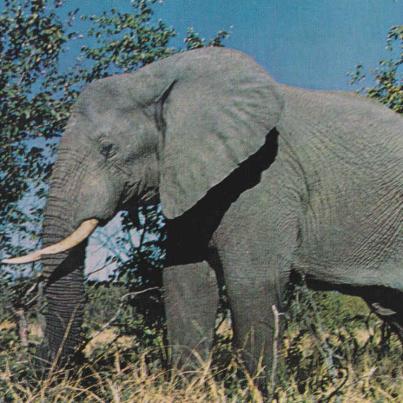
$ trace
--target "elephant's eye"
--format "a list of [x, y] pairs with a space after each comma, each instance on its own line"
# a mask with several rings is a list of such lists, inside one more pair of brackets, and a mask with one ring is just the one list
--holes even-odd
[[108, 143], [110, 144], [103, 144], [101, 147], [100, 153], [107, 159], [112, 157], [112, 156], [116, 154], [116, 152], [114, 144]]

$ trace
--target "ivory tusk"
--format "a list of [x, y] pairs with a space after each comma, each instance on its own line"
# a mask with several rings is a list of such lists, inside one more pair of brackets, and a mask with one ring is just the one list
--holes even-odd
[[6, 259], [2, 260], [1, 263], [10, 264], [19, 264], [28, 263], [36, 261], [40, 259], [45, 255], [50, 255], [60, 253], [71, 249], [79, 244], [87, 238], [94, 231], [97, 226], [99, 221], [96, 219], [90, 219], [81, 223], [79, 227], [71, 234], [61, 241], [57, 243], [31, 253], [24, 256]]

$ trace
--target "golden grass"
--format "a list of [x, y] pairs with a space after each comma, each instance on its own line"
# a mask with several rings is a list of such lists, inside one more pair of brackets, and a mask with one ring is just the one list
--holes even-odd
[[[98, 346], [88, 353], [94, 358], [68, 378], [67, 373], [60, 372], [53, 375], [50, 379], [38, 380], [31, 374], [29, 380], [21, 378], [27, 374], [27, 368], [20, 368], [29, 364], [16, 350], [3, 355], [2, 371], [0, 375], [0, 388], [4, 401], [29, 402], [162, 402], [262, 402], [266, 401], [289, 402], [337, 401], [362, 402], [400, 402], [403, 395], [403, 382], [401, 368], [391, 366], [400, 362], [388, 356], [376, 361], [365, 355], [358, 365], [345, 360], [343, 368], [337, 368], [337, 380], [329, 381], [329, 369], [325, 363], [312, 369], [313, 371], [303, 383], [296, 368], [288, 368], [284, 365], [280, 368], [274, 398], [269, 400], [263, 396], [251, 378], [233, 358], [224, 368], [212, 370], [211, 361], [203, 363], [197, 371], [189, 372], [162, 369], [158, 362], [153, 362], [156, 351], [145, 351], [136, 357], [129, 354], [127, 340], [108, 347], [108, 351], [94, 359]], [[315, 353], [315, 342], [306, 336], [297, 347], [305, 351], [303, 360], [309, 361]], [[292, 342], [286, 338], [284, 346], [280, 353], [285, 360]], [[108, 335], [103, 341], [108, 342], [113, 339]], [[397, 340], [392, 340], [393, 348], [397, 347]], [[18, 354], [22, 360], [16, 363]], [[308, 363], [300, 362], [302, 367]]]
[[113, 328], [103, 330], [102, 332], [93, 332], [89, 342], [84, 349], [84, 353], [87, 357], [91, 357], [91, 353], [98, 348], [111, 343], [116, 343], [119, 347], [126, 348], [130, 348], [133, 343], [133, 339], [128, 336], [124, 336], [116, 337], [118, 336], [116, 332]]
[[16, 328], [16, 324], [13, 322], [6, 320], [0, 323], [0, 332], [9, 330], [14, 329]]
[[[250, 401], [257, 402], [267, 401], [255, 385], [252, 378], [246, 376], [241, 380], [233, 380], [232, 384], [215, 378], [208, 364], [192, 374], [173, 371], [151, 371], [145, 362], [147, 357], [140, 357], [138, 362], [119, 368], [112, 366], [108, 372], [95, 372], [91, 367], [81, 368], [80, 373], [90, 373], [75, 380], [56, 378], [39, 382], [34, 387], [14, 382], [11, 372], [1, 373], [1, 380], [5, 387], [2, 392], [10, 401], [23, 402], [139, 402], [242, 402]], [[343, 392], [338, 395], [339, 401], [361, 402], [388, 401], [400, 402], [403, 395], [402, 385], [397, 389], [393, 390], [371, 383], [376, 381], [375, 376], [376, 368], [372, 367], [358, 377], [356, 373], [345, 383]], [[309, 388], [301, 392], [296, 381], [291, 377], [286, 385], [277, 386], [276, 397], [273, 401], [284, 402], [336, 401], [336, 396], [331, 397], [336, 388], [329, 388], [325, 391]], [[237, 364], [232, 363], [228, 371], [232, 372]], [[318, 373], [325, 373], [327, 369], [317, 368]]]
[[[310, 321], [304, 322], [298, 312], [290, 319], [279, 354], [276, 384], [271, 398], [263, 396], [253, 380], [230, 353], [231, 326], [229, 321], [222, 322], [218, 332], [221, 338], [215, 356], [216, 367], [212, 367], [211, 361], [201, 363], [198, 370], [191, 372], [164, 369], [164, 356], [158, 334], [152, 348], [141, 347], [142, 340], [119, 335], [116, 329], [107, 329], [99, 333], [91, 331], [94, 337], [85, 350], [87, 363], [74, 371], [54, 373], [50, 378], [38, 379], [28, 354], [19, 344], [15, 337], [15, 329], [10, 322], [0, 324], [0, 402], [119, 402], [173, 402], [264, 402], [268, 401], [285, 402], [403, 402], [403, 383], [402, 350], [399, 340], [394, 336], [385, 341], [382, 334], [380, 320], [363, 312], [366, 319], [349, 320], [351, 312], [345, 315], [335, 306], [333, 315], [326, 316], [329, 309], [328, 305], [321, 314], [321, 328], [312, 329]], [[31, 338], [37, 340], [38, 328], [31, 327]], [[324, 303], [335, 305], [332, 299]], [[360, 305], [358, 313], [363, 311]], [[270, 391], [272, 385], [267, 385]]]

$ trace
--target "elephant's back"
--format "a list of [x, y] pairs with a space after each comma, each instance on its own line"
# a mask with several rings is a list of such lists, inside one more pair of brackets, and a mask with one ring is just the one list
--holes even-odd
[[401, 262], [402, 236], [401, 232], [403, 181], [403, 118], [376, 102], [355, 95], [302, 90], [283, 87], [286, 101], [285, 111], [279, 129], [296, 160], [305, 183], [304, 212], [302, 219], [302, 238], [299, 265], [325, 277], [332, 273], [335, 281], [349, 278], [357, 280], [357, 285], [380, 283], [390, 286], [394, 283], [402, 285]]
[[281, 86], [285, 101], [284, 119], [288, 125], [292, 125], [299, 137], [304, 142], [321, 138], [325, 141], [341, 147], [344, 143], [353, 153], [358, 151], [363, 155], [362, 160], [372, 158], [372, 161], [385, 150], [391, 157], [396, 156], [403, 157], [403, 117], [376, 101], [353, 93], [341, 92], [331, 92], [308, 90], [285, 86]]
[[279, 125], [280, 135], [289, 143], [306, 174], [307, 179], [325, 175], [336, 176], [333, 181], [338, 182], [342, 173], [347, 173], [346, 181], [359, 177], [359, 183], [366, 183], [365, 177], [371, 181], [378, 180], [388, 182], [395, 188], [403, 188], [403, 117], [375, 101], [354, 94], [337, 92], [310, 91], [282, 86], [285, 102], [284, 112]]

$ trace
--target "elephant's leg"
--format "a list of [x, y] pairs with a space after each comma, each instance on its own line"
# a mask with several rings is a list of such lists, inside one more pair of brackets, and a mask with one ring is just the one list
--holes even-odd
[[[243, 257], [238, 251], [234, 260], [223, 258], [224, 279], [232, 313], [234, 336], [234, 347], [241, 352], [246, 368], [254, 375], [261, 364], [269, 371], [272, 367], [273, 351], [279, 347], [275, 338], [275, 332], [280, 333], [281, 329], [281, 319], [280, 314], [283, 308], [283, 296], [288, 277], [280, 275], [279, 271], [272, 269], [263, 262], [259, 265], [249, 257], [247, 251]], [[253, 270], [254, 275], [250, 277], [249, 270]]]
[[284, 193], [272, 191], [265, 192], [257, 187], [243, 194], [240, 198], [227, 212], [213, 238], [214, 245], [217, 249], [223, 271], [224, 280], [232, 313], [235, 347], [241, 349], [248, 370], [254, 375], [260, 362], [270, 371], [272, 364], [275, 330], [280, 331], [280, 320], [276, 313], [281, 311], [285, 288], [288, 283], [294, 254], [297, 247], [298, 224], [297, 203], [293, 203], [294, 199], [286, 197]]
[[215, 273], [205, 261], [196, 263], [168, 267], [163, 270], [163, 282], [165, 293], [165, 306], [167, 322], [168, 340], [171, 349], [173, 365], [183, 368], [189, 368], [200, 365], [200, 359], [204, 361], [208, 358], [212, 346], [218, 302], [218, 287]]

